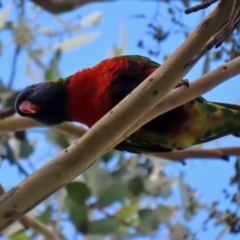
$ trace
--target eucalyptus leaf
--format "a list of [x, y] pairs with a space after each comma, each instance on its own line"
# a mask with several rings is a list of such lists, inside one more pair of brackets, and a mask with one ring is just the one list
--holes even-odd
[[66, 189], [69, 197], [70, 198], [76, 202], [79, 203], [84, 203], [85, 200], [91, 196], [91, 190], [85, 183], [77, 181], [75, 181], [66, 185]]
[[80, 204], [74, 201], [68, 197], [66, 197], [66, 205], [68, 209], [70, 218], [78, 230], [84, 233], [87, 233], [88, 231], [88, 207], [83, 204]]
[[53, 207], [52, 206], [48, 206], [41, 214], [42, 215], [38, 216], [38, 220], [46, 225], [47, 225], [51, 223], [51, 219], [53, 210]]
[[142, 193], [144, 192], [144, 182], [142, 177], [138, 176], [137, 176], [133, 178], [129, 181], [128, 186], [128, 188], [134, 196], [138, 196]]
[[9, 4], [5, 6], [0, 13], [0, 30], [2, 30], [4, 28], [7, 21], [7, 19], [9, 15], [11, 7], [11, 5]]
[[92, 26], [96, 25], [100, 23], [102, 19], [102, 13], [100, 11], [97, 11], [93, 12], [86, 17], [81, 20], [80, 23], [81, 26]]
[[113, 233], [117, 232], [118, 227], [119, 225], [119, 223], [117, 219], [111, 217], [107, 217], [107, 218], [102, 219], [89, 222], [89, 233], [92, 234], [108, 235]]
[[123, 201], [124, 198], [126, 198], [128, 193], [126, 184], [119, 182], [120, 183], [115, 183], [109, 186], [102, 190], [102, 191], [99, 196], [98, 205], [102, 207], [108, 206], [110, 204], [116, 201]]
[[185, 240], [189, 239], [189, 235], [191, 234], [188, 228], [181, 224], [177, 223], [177, 224], [171, 226], [171, 232], [170, 230], [171, 236], [171, 240]]
[[127, 219], [133, 215], [138, 213], [139, 208], [138, 204], [129, 204], [131, 205], [124, 206], [118, 211], [117, 211], [115, 215], [116, 217], [116, 218], [124, 220]]
[[10, 237], [10, 240], [30, 240], [30, 238], [23, 232], [21, 233], [19, 233]]
[[59, 50], [64, 51], [71, 50], [75, 48], [79, 47], [89, 42], [98, 36], [99, 36], [99, 33], [95, 32], [97, 33], [83, 34], [82, 34], [79, 36], [68, 39], [54, 46], [54, 50]]
[[60, 148], [63, 149], [67, 148], [71, 144], [70, 139], [70, 137], [65, 134], [55, 130], [51, 129], [49, 129], [47, 133], [47, 136], [50, 141], [55, 144]]

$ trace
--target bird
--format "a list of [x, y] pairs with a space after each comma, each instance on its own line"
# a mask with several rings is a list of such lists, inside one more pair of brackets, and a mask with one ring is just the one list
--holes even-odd
[[[48, 126], [53, 126], [61, 124], [65, 122], [78, 122], [86, 125], [90, 128], [100, 119], [129, 94], [151, 74], [157, 69], [160, 65], [149, 58], [137, 55], [124, 55], [106, 59], [92, 67], [83, 69], [68, 77], [46, 82], [41, 82], [27, 87], [20, 92], [15, 101], [15, 109], [18, 114], [24, 117], [28, 117]], [[240, 135], [240, 106], [232, 104], [212, 102], [205, 100], [201, 95], [193, 100], [161, 115], [158, 116], [144, 125], [117, 145], [116, 144], [115, 149], [135, 153], [168, 152], [174, 150], [182, 150], [194, 145], [204, 143], [231, 134], [237, 137]], [[181, 79], [175, 87], [188, 86], [188, 82]]]

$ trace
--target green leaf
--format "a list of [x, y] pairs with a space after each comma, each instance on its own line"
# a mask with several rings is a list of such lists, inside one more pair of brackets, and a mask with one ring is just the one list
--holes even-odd
[[113, 150], [110, 151], [105, 154], [101, 156], [101, 159], [105, 162], [107, 162], [112, 159], [113, 155], [117, 154], [117, 151]]
[[139, 207], [137, 204], [131, 204], [127, 206], [123, 206], [115, 215], [116, 218], [123, 220], [127, 219], [133, 215], [137, 213], [138, 213]]
[[128, 192], [127, 191], [127, 187], [125, 184], [121, 183], [114, 183], [106, 188], [100, 193], [98, 203], [99, 206], [102, 207], [108, 206], [110, 204], [116, 201], [121, 201], [126, 197]]
[[71, 38], [64, 41], [54, 46], [54, 49], [57, 50], [65, 51], [74, 49], [74, 48], [82, 46], [84, 44], [89, 42], [98, 36], [99, 36], [99, 33], [95, 32], [97, 33], [85, 34], [81, 34], [80, 36]]
[[100, 11], [97, 11], [93, 12], [86, 17], [81, 20], [80, 23], [81, 26], [93, 26], [97, 25], [101, 22], [102, 18], [102, 13]]
[[158, 227], [160, 223], [163, 223], [167, 225], [168, 227], [170, 224], [169, 219], [172, 212], [171, 208], [167, 206], [163, 205], [159, 205], [156, 209], [152, 210], [153, 209], [143, 209], [138, 212], [139, 217], [140, 221], [139, 229], [144, 233], [150, 233], [153, 231], [157, 230]]
[[50, 224], [51, 223], [52, 211], [53, 211], [52, 206], [48, 206], [41, 214], [38, 218], [38, 220], [46, 225]]
[[5, 6], [0, 13], [0, 30], [4, 28], [7, 21], [8, 16], [11, 8], [10, 4], [9, 4]]
[[171, 195], [173, 186], [176, 185], [177, 181], [177, 178], [171, 178], [167, 179], [164, 181], [163, 182], [159, 189], [159, 194], [161, 197], [166, 199], [167, 198]]
[[72, 222], [73, 222], [77, 229], [83, 233], [87, 233], [88, 231], [88, 209], [85, 205], [77, 203], [68, 197], [66, 197], [66, 203], [69, 213], [70, 218]]
[[113, 180], [109, 171], [103, 168], [100, 168], [98, 162], [95, 162], [88, 170], [83, 173], [83, 175], [89, 187], [90, 187], [93, 195], [99, 196], [100, 193], [101, 195], [102, 190], [106, 188], [108, 186], [113, 183]]
[[94, 221], [90, 222], [89, 223], [89, 231], [87, 231], [91, 234], [95, 234], [106, 235], [111, 234], [117, 232], [119, 224], [118, 220], [114, 218], [110, 217], [107, 217], [107, 218]]
[[66, 189], [69, 197], [70, 198], [76, 202], [79, 203], [84, 203], [85, 200], [91, 196], [91, 190], [86, 184], [82, 182], [75, 181], [70, 183], [66, 186]]
[[143, 210], [139, 210], [138, 215], [139, 215], [140, 223], [138, 227], [138, 228], [141, 233], [145, 233], [148, 234], [152, 232], [153, 231], [157, 230], [159, 223], [158, 218], [157, 220], [155, 213], [154, 215], [154, 210], [148, 209], [141, 209]]
[[24, 233], [19, 233], [15, 235], [11, 237], [10, 236], [10, 240], [29, 240], [30, 238]]
[[128, 188], [134, 196], [139, 196], [144, 190], [144, 182], [142, 177], [138, 176], [135, 177], [129, 181], [128, 186]]
[[171, 236], [170, 240], [184, 240], [189, 238], [187, 237], [191, 234], [190, 233], [189, 229], [184, 226], [185, 225], [180, 224], [176, 224], [171, 226], [171, 232], [170, 230]]
[[45, 80], [48, 81], [60, 78], [60, 74], [59, 70], [58, 65], [61, 55], [61, 51], [59, 50], [57, 50], [54, 55], [50, 62], [49, 67], [46, 69], [45, 74]]
[[33, 151], [33, 146], [27, 141], [21, 141], [20, 144], [20, 148], [19, 157], [21, 158], [25, 158], [29, 157], [29, 156]]
[[62, 149], [66, 149], [65, 148], [69, 147], [70, 143], [69, 137], [63, 133], [60, 132], [52, 129], [49, 129], [47, 133], [47, 136], [50, 141], [55, 144]]

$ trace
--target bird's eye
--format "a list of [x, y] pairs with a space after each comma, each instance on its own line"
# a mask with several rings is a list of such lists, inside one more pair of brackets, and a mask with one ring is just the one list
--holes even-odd
[[29, 90], [30, 92], [34, 92], [35, 89], [34, 88], [30, 88]]

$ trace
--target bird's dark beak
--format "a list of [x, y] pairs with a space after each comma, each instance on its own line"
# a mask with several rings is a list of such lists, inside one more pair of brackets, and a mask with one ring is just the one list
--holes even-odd
[[19, 106], [19, 110], [24, 113], [27, 114], [34, 114], [38, 112], [40, 108], [39, 107], [39, 106], [35, 104], [30, 102], [31, 101], [23, 101]]

